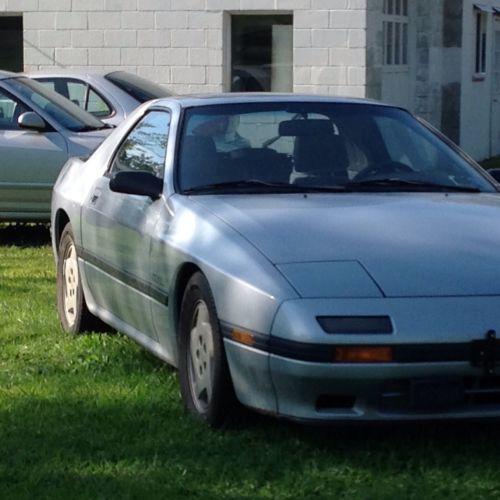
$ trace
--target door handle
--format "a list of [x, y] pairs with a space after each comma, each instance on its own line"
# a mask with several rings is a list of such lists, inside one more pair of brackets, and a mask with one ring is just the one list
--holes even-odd
[[99, 198], [101, 194], [101, 190], [96, 190], [93, 194], [91, 198], [91, 204], [95, 204]]

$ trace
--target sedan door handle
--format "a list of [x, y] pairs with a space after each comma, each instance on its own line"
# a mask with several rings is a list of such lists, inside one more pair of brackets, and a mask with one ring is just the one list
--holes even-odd
[[92, 196], [91, 199], [91, 204], [95, 204], [99, 198], [101, 194], [101, 190], [96, 190]]

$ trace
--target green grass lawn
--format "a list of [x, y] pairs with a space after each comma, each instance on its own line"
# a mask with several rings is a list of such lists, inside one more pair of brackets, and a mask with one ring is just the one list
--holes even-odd
[[240, 428], [222, 432], [211, 431], [183, 414], [176, 373], [124, 336], [91, 334], [72, 338], [61, 331], [56, 315], [54, 267], [46, 229], [34, 228], [21, 229], [0, 227], [0, 498], [16, 499], [21, 498], [164, 498], [244, 499], [265, 498], [364, 498], [368, 499], [423, 498], [500, 498], [500, 423], [473, 423], [365, 426], [307, 427], [262, 417], [249, 417]]

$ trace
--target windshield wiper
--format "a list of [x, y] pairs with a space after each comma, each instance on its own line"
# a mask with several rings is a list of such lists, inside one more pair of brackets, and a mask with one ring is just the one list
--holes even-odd
[[479, 188], [472, 186], [449, 184], [443, 184], [424, 181], [399, 179], [393, 178], [376, 179], [359, 181], [351, 181], [345, 185], [346, 190], [353, 191], [398, 191], [439, 192], [461, 192], [478, 193], [482, 191]]
[[186, 194], [217, 192], [234, 192], [257, 191], [294, 193], [315, 192], [345, 192], [344, 186], [306, 186], [298, 184], [293, 184], [282, 182], [274, 182], [252, 179], [248, 180], [229, 181], [204, 185], [191, 188], [183, 191]]

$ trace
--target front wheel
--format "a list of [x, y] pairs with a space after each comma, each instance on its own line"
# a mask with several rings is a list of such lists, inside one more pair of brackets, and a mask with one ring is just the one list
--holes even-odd
[[179, 377], [182, 397], [187, 411], [215, 428], [221, 427], [235, 411], [236, 401], [228, 367], [214, 302], [207, 279], [199, 272], [192, 276], [186, 288], [181, 307], [179, 327]]
[[61, 325], [64, 330], [70, 333], [77, 334], [86, 331], [103, 331], [104, 324], [89, 311], [86, 304], [80, 277], [77, 252], [73, 234], [70, 224], [68, 223], [65, 227], [61, 235], [58, 250], [57, 277], [57, 303], [58, 313]]

